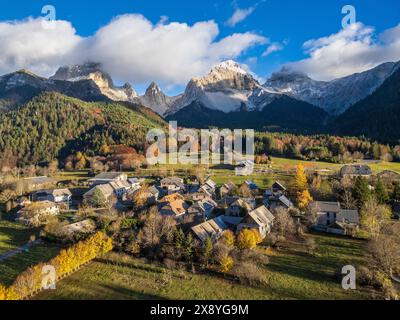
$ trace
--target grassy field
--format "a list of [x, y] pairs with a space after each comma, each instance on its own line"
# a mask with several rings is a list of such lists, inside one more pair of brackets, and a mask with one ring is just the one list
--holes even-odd
[[170, 272], [162, 267], [148, 264], [140, 260], [124, 255], [113, 253], [103, 261], [94, 262], [59, 283], [55, 291], [42, 292], [35, 299], [116, 299], [120, 300], [135, 299], [211, 299], [215, 300], [234, 299], [282, 300], [291, 299], [369, 299], [372, 295], [367, 291], [346, 291], [341, 288], [340, 281], [334, 277], [336, 271], [345, 265], [350, 264], [357, 265], [363, 263], [364, 259], [362, 252], [364, 242], [331, 236], [312, 235], [316, 240], [318, 248], [314, 257], [300, 249], [292, 251], [278, 252], [271, 252], [270, 263], [263, 271], [267, 279], [266, 283], [260, 286], [242, 285], [219, 276], [198, 273], [192, 274], [185, 271], [176, 271]]
[[[4, 285], [9, 285], [14, 281], [17, 276], [29, 267], [40, 262], [48, 261], [58, 253], [60, 249], [56, 245], [40, 244], [5, 260], [0, 263], [0, 283]], [[0, 255], [13, 250], [28, 243], [32, 235], [38, 238], [39, 234], [37, 230], [33, 229], [30, 229], [15, 223], [0, 220]]]

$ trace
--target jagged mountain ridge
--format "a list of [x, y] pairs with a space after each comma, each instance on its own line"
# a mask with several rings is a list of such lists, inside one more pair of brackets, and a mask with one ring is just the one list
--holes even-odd
[[60, 67], [54, 75], [49, 80], [56, 80], [74, 82], [78, 82], [86, 80], [92, 80], [97, 86], [102, 94], [114, 101], [124, 101], [133, 102], [137, 96], [136, 92], [129, 83], [126, 83], [120, 87], [115, 86], [110, 75], [102, 70], [102, 66], [98, 63], [89, 62], [82, 65], [76, 65]]
[[237, 63], [231, 60], [228, 60], [213, 67], [209, 73], [203, 77], [191, 79], [184, 93], [173, 105], [166, 113], [166, 115], [171, 115], [194, 102], [198, 102], [210, 109], [226, 112], [233, 112], [244, 108], [250, 111], [259, 110], [266, 105], [274, 100], [279, 93], [263, 88], [254, 77]]
[[284, 68], [279, 72], [273, 74], [263, 86], [267, 88], [293, 97], [299, 100], [301, 100], [322, 108], [330, 114], [336, 116], [341, 114], [346, 111], [349, 107], [371, 94], [382, 85], [385, 80], [400, 66], [400, 63], [388, 62], [361, 73], [357, 73], [346, 77], [335, 79], [331, 81], [317, 81], [310, 78], [304, 74]]
[[333, 120], [329, 127], [329, 131], [337, 134], [346, 135], [366, 136], [375, 139], [395, 144], [399, 143], [400, 139], [400, 130], [398, 129], [400, 121], [400, 68], [398, 68], [376, 91], [364, 99], [352, 106], [344, 113]]

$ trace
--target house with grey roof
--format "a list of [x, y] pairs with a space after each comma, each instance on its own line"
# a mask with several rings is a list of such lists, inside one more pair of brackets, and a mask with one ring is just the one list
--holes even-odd
[[89, 203], [90, 203], [92, 198], [96, 191], [97, 190], [99, 190], [103, 196], [106, 201], [111, 202], [113, 198], [114, 194], [114, 190], [112, 186], [108, 183], [109, 184], [103, 184], [97, 185], [91, 189], [83, 195], [84, 202]]
[[196, 237], [198, 239], [202, 242], [204, 242], [209, 238], [214, 241], [218, 240], [228, 228], [227, 224], [226, 224], [221, 216], [214, 219], [206, 221], [202, 223], [191, 228], [191, 231]]
[[98, 185], [107, 184], [111, 182], [127, 181], [128, 179], [127, 174], [120, 172], [103, 172], [88, 180], [91, 186], [93, 187]]
[[231, 195], [234, 190], [235, 190], [236, 186], [233, 182], [229, 182], [224, 184], [220, 187], [219, 193], [221, 198], [222, 198], [228, 195]]
[[274, 211], [280, 208], [287, 210], [288, 210], [295, 207], [291, 200], [284, 195], [279, 195], [279, 193], [276, 197], [275, 195], [264, 199], [264, 203], [268, 208], [269, 210]]
[[352, 210], [342, 209], [339, 202], [331, 202], [317, 201], [312, 204], [312, 209], [316, 214], [316, 222], [314, 228], [320, 231], [331, 233], [346, 235], [353, 235], [358, 230], [360, 223], [360, 219], [358, 210]]
[[275, 219], [274, 215], [264, 206], [262, 206], [248, 213], [244, 218], [237, 228], [237, 233], [244, 229], [255, 229], [259, 231], [260, 235], [264, 238], [269, 234], [272, 228]]
[[49, 188], [56, 184], [56, 179], [50, 177], [44, 176], [40, 176], [36, 177], [23, 178], [24, 181], [28, 186], [31, 190], [36, 190], [40, 189]]
[[241, 198], [238, 199], [232, 203], [230, 205], [226, 210], [225, 215], [229, 216], [238, 217], [244, 217], [247, 213], [253, 209], [251, 205], [248, 202]]
[[210, 198], [198, 201], [188, 208], [188, 213], [189, 215], [193, 215], [201, 217], [205, 220], [210, 218], [215, 208], [218, 206], [216, 202]]
[[185, 191], [185, 187], [183, 179], [178, 177], [165, 177], [167, 178], [163, 178], [160, 182], [160, 187], [167, 192], [167, 194], [181, 193]]
[[340, 171], [340, 175], [343, 177], [349, 177], [353, 178], [359, 176], [368, 178], [372, 175], [372, 171], [370, 167], [366, 165], [363, 165], [355, 164], [353, 165], [346, 165], [342, 167]]
[[38, 201], [45, 201], [47, 200], [56, 203], [69, 203], [71, 200], [72, 194], [70, 190], [68, 189], [56, 189], [52, 190], [45, 190], [39, 191], [34, 194], [34, 198]]

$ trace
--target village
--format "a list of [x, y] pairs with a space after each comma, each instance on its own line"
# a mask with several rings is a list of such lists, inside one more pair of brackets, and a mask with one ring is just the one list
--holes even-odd
[[[135, 200], [141, 203], [140, 209], [156, 206], [161, 216], [172, 217], [179, 223], [194, 225], [189, 229], [197, 239], [203, 242], [208, 238], [218, 240], [227, 229], [239, 234], [242, 229], [256, 229], [263, 239], [267, 237], [274, 223], [274, 214], [281, 210], [290, 212], [297, 222], [304, 216], [305, 212], [300, 212], [290, 199], [288, 187], [276, 180], [269, 189], [262, 190], [252, 181], [246, 180], [240, 187], [229, 181], [219, 186], [210, 178], [205, 178], [203, 184], [196, 180], [186, 183], [181, 177], [169, 177], [161, 178], [152, 185], [145, 184], [144, 179], [135, 177], [129, 178], [127, 174], [122, 172], [105, 172], [88, 179], [89, 190], [80, 197], [73, 199], [71, 191], [67, 188], [54, 188], [55, 180], [48, 177], [38, 177], [26, 179], [38, 190], [17, 199], [17, 222], [32, 227], [44, 226], [55, 217], [68, 213], [78, 212], [80, 208], [91, 208], [96, 215], [107, 214], [111, 210], [117, 214], [125, 215], [137, 207]], [[359, 228], [360, 222], [358, 209], [343, 209], [339, 202], [316, 201], [311, 204], [317, 215], [313, 228], [318, 231], [346, 235], [355, 235]], [[65, 230], [71, 233], [92, 233], [95, 227], [89, 228], [91, 219], [81, 220], [79, 216], [72, 216], [71, 223], [64, 226]], [[252, 162], [247, 161], [235, 168], [236, 175], [246, 175]], [[364, 167], [364, 172], [355, 165], [351, 176], [370, 176], [372, 172]], [[40, 189], [47, 185], [50, 189]]]
[[[313, 235], [322, 239], [336, 236], [339, 241], [353, 238], [357, 246], [375, 232], [380, 235], [388, 224], [397, 228], [399, 202], [396, 198], [399, 174], [389, 169], [374, 173], [368, 165], [344, 165], [336, 173], [329, 175], [319, 173], [313, 169], [297, 165], [286, 175], [275, 175], [270, 167], [257, 165], [249, 159], [223, 170], [223, 178], [214, 171], [199, 167], [189, 171], [177, 171], [174, 175], [162, 170], [149, 176], [132, 172], [115, 171], [94, 173], [78, 182], [61, 180], [48, 176], [22, 178], [26, 190], [32, 190], [5, 203], [5, 211], [2, 215], [3, 220], [13, 221], [29, 230], [40, 230], [37, 236], [31, 238], [24, 250], [38, 246], [69, 247], [96, 236], [100, 232], [108, 236], [113, 244], [113, 251], [138, 257], [143, 257], [171, 268], [182, 264], [191, 270], [195, 268], [229, 275], [245, 283], [261, 282], [261, 270], [257, 268], [270, 260], [263, 250], [289, 250], [301, 245], [312, 258], [318, 248]], [[327, 184], [335, 186], [336, 182], [343, 188], [340, 198], [333, 199], [325, 190]], [[371, 215], [372, 222], [366, 222], [365, 215]], [[375, 224], [376, 220], [380, 226], [377, 232]], [[395, 188], [391, 197], [390, 185]], [[10, 259], [4, 253], [1, 259]], [[271, 176], [283, 178], [271, 180]], [[250, 177], [257, 177], [254, 182]], [[364, 193], [369, 193], [371, 200]]]

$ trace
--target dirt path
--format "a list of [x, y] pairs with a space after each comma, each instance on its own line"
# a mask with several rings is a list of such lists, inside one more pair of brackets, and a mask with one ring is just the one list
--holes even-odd
[[40, 240], [35, 240], [37, 241], [30, 242], [20, 247], [13, 250], [7, 252], [1, 255], [0, 256], [0, 262], [2, 262], [8, 259], [25, 251], [28, 250], [33, 247], [42, 243], [42, 241]]

